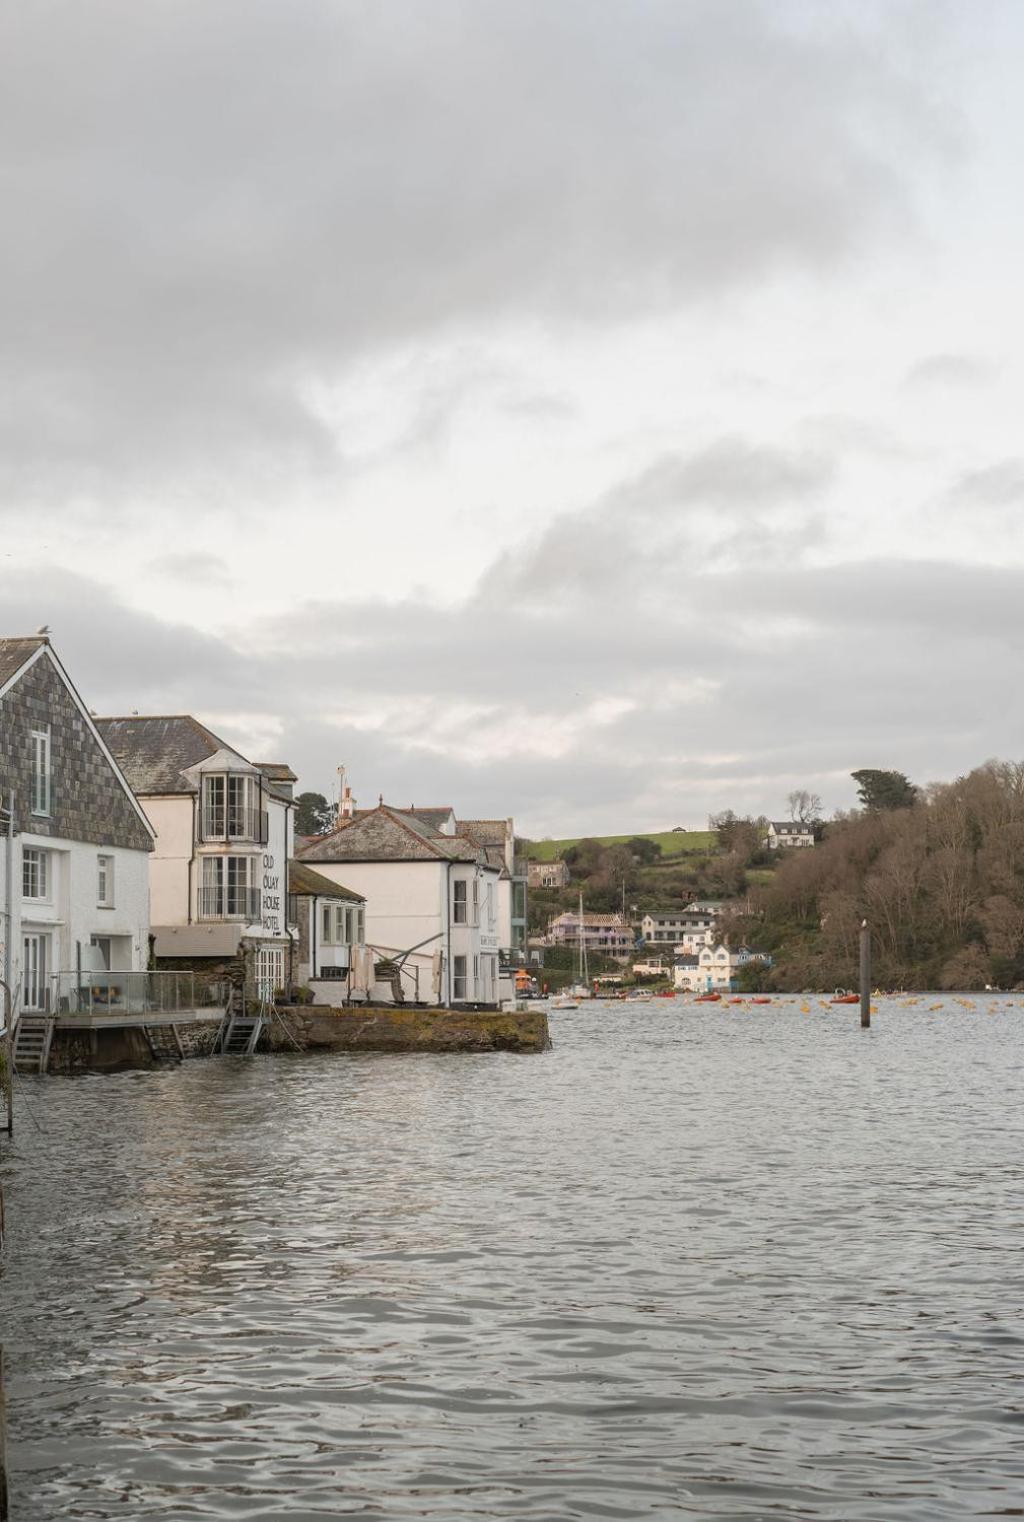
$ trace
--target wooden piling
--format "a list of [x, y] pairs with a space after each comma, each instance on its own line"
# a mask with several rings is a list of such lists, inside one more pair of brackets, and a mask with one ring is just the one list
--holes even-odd
[[6, 1445], [6, 1413], [4, 1383], [3, 1349], [0, 1345], [0, 1522], [8, 1522], [9, 1512], [8, 1508], [9, 1504], [7, 1478]]
[[870, 930], [866, 918], [862, 923], [860, 931], [860, 1023], [862, 1028], [870, 1028], [871, 972], [871, 945]]

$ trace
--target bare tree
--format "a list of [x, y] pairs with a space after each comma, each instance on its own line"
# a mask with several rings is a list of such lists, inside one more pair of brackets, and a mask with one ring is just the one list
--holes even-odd
[[822, 800], [819, 796], [805, 789], [799, 789], [789, 793], [787, 799], [790, 817], [793, 821], [805, 824], [813, 824], [820, 821], [823, 810]]

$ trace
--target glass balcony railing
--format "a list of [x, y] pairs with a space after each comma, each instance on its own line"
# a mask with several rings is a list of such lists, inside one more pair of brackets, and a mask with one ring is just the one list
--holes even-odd
[[219, 1007], [218, 997], [221, 992], [219, 985], [210, 986], [190, 971], [117, 971], [85, 972], [69, 971], [51, 975], [49, 991], [49, 1013], [58, 1016], [92, 1016], [113, 1014], [130, 1018], [188, 1013], [198, 1009]]

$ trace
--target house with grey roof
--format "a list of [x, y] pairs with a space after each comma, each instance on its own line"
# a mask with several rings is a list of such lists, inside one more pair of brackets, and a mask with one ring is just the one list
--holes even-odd
[[487, 820], [462, 827], [451, 809], [403, 809], [384, 804], [341, 817], [334, 831], [306, 842], [299, 853], [301, 862], [365, 897], [366, 942], [374, 957], [398, 966], [405, 999], [432, 1004], [494, 1005], [507, 993], [499, 977], [501, 954], [507, 947], [500, 909], [501, 887], [506, 870], [504, 850]]
[[108, 975], [140, 973], [148, 966], [149, 866], [155, 834], [117, 761], [46, 635], [20, 638], [0, 638], [0, 874], [0, 974], [8, 984], [21, 1015], [51, 1017], [68, 1008], [84, 985], [100, 987], [102, 997], [113, 1002], [118, 985]]
[[771, 821], [768, 825], [765, 843], [769, 849], [812, 848], [815, 843], [814, 827], [810, 825], [796, 821]]
[[151, 914], [155, 956], [166, 965], [218, 966], [244, 952], [257, 991], [268, 994], [293, 982], [296, 932], [288, 921], [288, 864], [293, 854], [293, 803], [290, 797], [290, 769], [278, 763], [264, 770], [191, 715], [137, 716], [97, 719], [96, 727], [137, 796], [157, 837], [150, 863]]
[[360, 961], [359, 950], [365, 946], [365, 898], [303, 862], [292, 860], [288, 867], [289, 919], [297, 928], [293, 980], [296, 986], [310, 988], [315, 1003], [336, 1004], [351, 999], [354, 974], [358, 975]]

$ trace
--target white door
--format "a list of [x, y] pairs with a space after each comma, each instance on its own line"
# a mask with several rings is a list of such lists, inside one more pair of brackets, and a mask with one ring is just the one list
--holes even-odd
[[276, 989], [284, 987], [284, 953], [282, 949], [274, 948], [261, 948], [258, 953], [256, 969], [257, 991], [260, 998], [270, 998]]
[[44, 934], [31, 934], [23, 936], [22, 1010], [36, 1012], [44, 1010], [48, 1007], [47, 994], [48, 948], [49, 936]]

